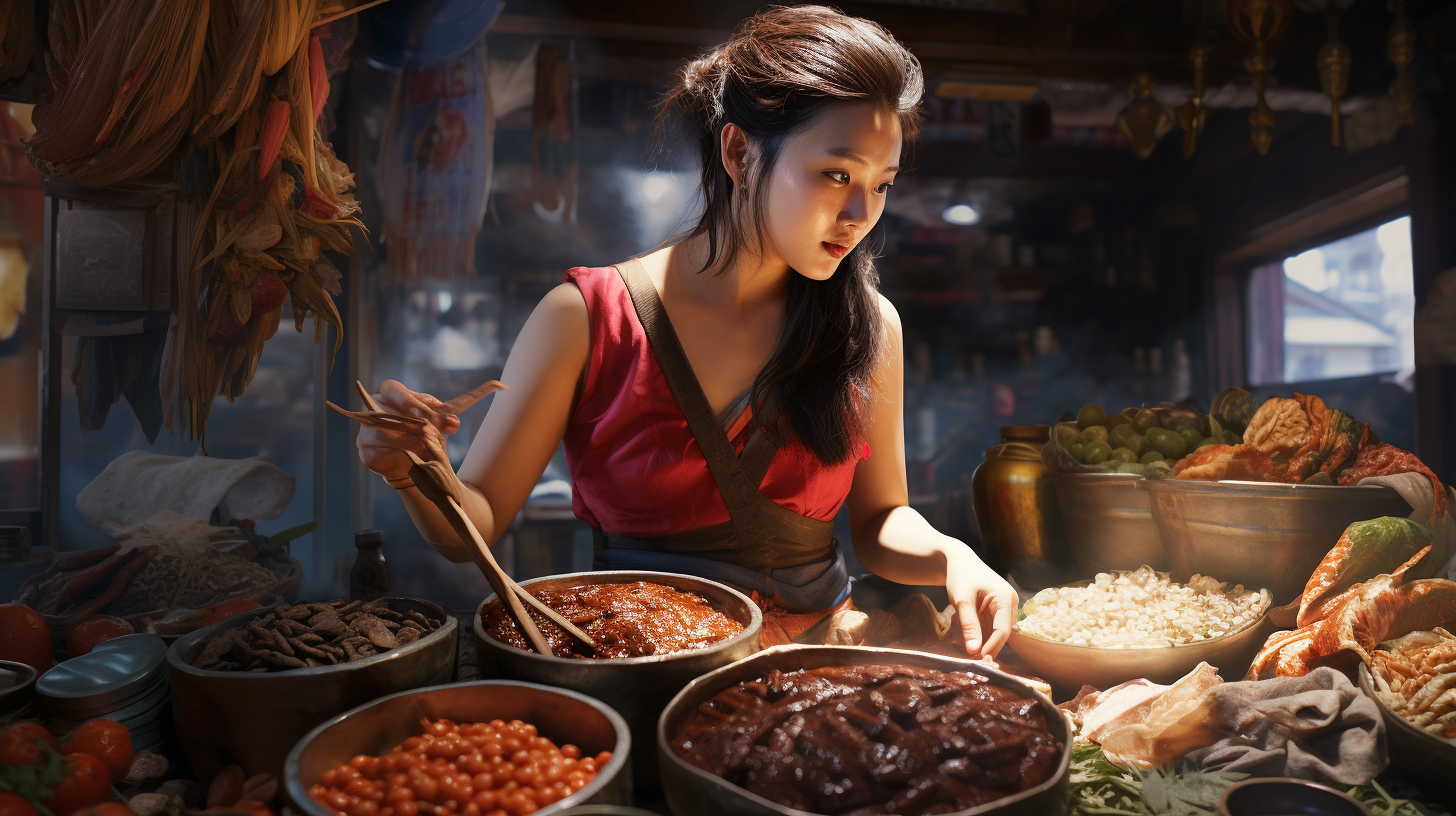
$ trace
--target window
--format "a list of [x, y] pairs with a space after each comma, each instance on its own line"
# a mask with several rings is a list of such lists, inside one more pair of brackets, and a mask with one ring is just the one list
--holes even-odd
[[1409, 217], [1404, 217], [1252, 270], [1249, 292], [1250, 381], [1255, 385], [1309, 382], [1412, 371], [1414, 367], [1414, 302]]

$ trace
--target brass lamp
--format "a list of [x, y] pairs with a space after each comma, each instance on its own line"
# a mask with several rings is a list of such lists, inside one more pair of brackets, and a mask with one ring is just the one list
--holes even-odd
[[1153, 81], [1149, 73], [1141, 72], [1135, 76], [1131, 87], [1135, 98], [1118, 113], [1117, 122], [1119, 129], [1129, 140], [1133, 151], [1139, 158], [1146, 159], [1155, 148], [1158, 142], [1173, 125], [1173, 118], [1164, 107], [1151, 97]]

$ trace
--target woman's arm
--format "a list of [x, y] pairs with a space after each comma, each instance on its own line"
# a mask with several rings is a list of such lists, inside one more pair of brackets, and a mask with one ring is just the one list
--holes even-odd
[[[590, 352], [589, 314], [581, 293], [574, 285], [564, 284], [553, 289], [534, 310], [511, 349], [501, 380], [511, 389], [497, 392], [458, 474], [467, 491], [462, 505], [486, 541], [494, 544], [529, 495], [561, 441], [577, 399]], [[433, 503], [412, 487], [399, 492], [413, 521], [429, 545], [454, 562], [471, 560], [471, 546], [461, 540]], [[403, 449], [427, 457], [422, 439], [411, 434], [380, 431], [366, 427], [359, 432], [360, 456], [371, 469], [388, 476], [396, 476]], [[428, 409], [440, 404], [433, 397], [417, 393], [415, 402], [391, 390], [379, 397], [396, 409], [433, 420], [438, 416]]]
[[945, 585], [960, 619], [967, 648], [972, 655], [994, 655], [1008, 638], [1018, 599], [1009, 584], [987, 567], [965, 543], [939, 533], [908, 503], [903, 426], [903, 334], [899, 316], [888, 300], [880, 298], [886, 331], [884, 355], [874, 380], [875, 396], [864, 431], [872, 454], [858, 464], [848, 500], [852, 539], [857, 557], [872, 572], [894, 582], [916, 585]]

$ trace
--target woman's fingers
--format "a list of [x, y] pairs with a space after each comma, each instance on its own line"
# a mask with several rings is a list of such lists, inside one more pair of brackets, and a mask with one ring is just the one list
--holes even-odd
[[380, 393], [374, 397], [381, 405], [398, 413], [423, 419], [436, 426], [443, 434], [448, 435], [458, 430], [460, 426], [458, 418], [438, 413], [436, 409], [444, 404], [431, 394], [413, 391], [396, 380], [390, 379], [381, 384]]
[[994, 657], [1007, 642], [1013, 623], [1013, 611], [1016, 607], [1015, 599], [1005, 597], [1004, 593], [997, 592], [989, 597], [987, 606], [992, 613], [992, 632], [986, 639], [982, 652], [984, 656]]
[[974, 656], [979, 652], [981, 646], [982, 632], [975, 602], [971, 599], [956, 603], [956, 610], [961, 624], [963, 641], [968, 652]]

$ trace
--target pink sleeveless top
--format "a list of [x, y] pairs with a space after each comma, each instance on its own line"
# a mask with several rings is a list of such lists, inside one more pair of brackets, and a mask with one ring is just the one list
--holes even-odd
[[[577, 267], [566, 272], [566, 281], [576, 284], [584, 297], [590, 316], [591, 348], [584, 387], [563, 439], [572, 480], [574, 512], [579, 518], [610, 533], [631, 538], [652, 538], [728, 522], [728, 513], [702, 453], [675, 398], [670, 391], [617, 268]], [[858, 460], [871, 453], [865, 444], [858, 457], [828, 468], [796, 440], [780, 448], [760, 486], [761, 492], [781, 506], [814, 520], [832, 520], [847, 496]], [[751, 411], [744, 411], [727, 431], [736, 452], [741, 453], [750, 435]]]

